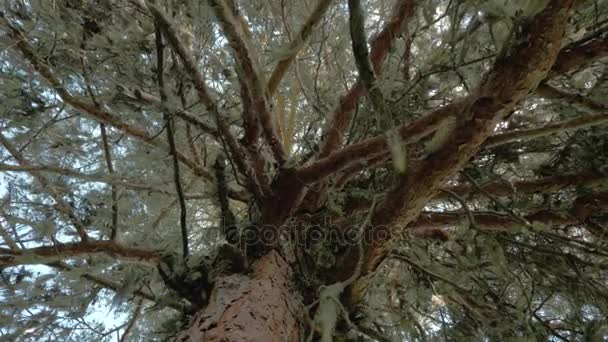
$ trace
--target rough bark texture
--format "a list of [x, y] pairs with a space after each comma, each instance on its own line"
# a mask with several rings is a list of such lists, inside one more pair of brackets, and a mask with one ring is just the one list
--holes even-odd
[[193, 341], [300, 341], [304, 309], [298, 304], [297, 293], [291, 285], [291, 271], [290, 267], [279, 254], [273, 251], [258, 260], [253, 266], [251, 276], [236, 274], [217, 279], [209, 304], [204, 310], [195, 315], [189, 328], [183, 331], [175, 340], [180, 342]]

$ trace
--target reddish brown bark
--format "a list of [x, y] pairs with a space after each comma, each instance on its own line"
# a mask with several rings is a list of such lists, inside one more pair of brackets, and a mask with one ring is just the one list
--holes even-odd
[[[573, 0], [551, 0], [543, 11], [529, 21], [526, 26], [527, 38], [524, 42], [513, 45], [512, 49], [498, 58], [495, 64], [478, 89], [472, 95], [458, 103], [460, 124], [439, 151], [431, 155], [424, 161], [410, 168], [408, 172], [400, 178], [397, 185], [375, 211], [372, 222], [372, 238], [366, 249], [362, 279], [351, 288], [349, 299], [357, 301], [363, 297], [368, 283], [367, 279], [384, 259], [390, 249], [390, 242], [399, 231], [417, 218], [424, 206], [428, 203], [443, 184], [467, 163], [470, 158], [478, 151], [499, 121], [532, 92], [547, 75], [556, 59]], [[355, 268], [355, 262], [347, 261], [343, 267], [345, 280]]]
[[[330, 154], [320, 155], [324, 157], [311, 164], [303, 167], [299, 171], [301, 179], [308, 183], [319, 181], [336, 172], [361, 161], [383, 153], [388, 155], [388, 146], [384, 135], [379, 135], [347, 146]], [[599, 36], [580, 45], [565, 48], [560, 51], [548, 77], [560, 73], [569, 72], [595, 61], [608, 55], [608, 43], [604, 36]], [[445, 118], [449, 117], [461, 111], [461, 103], [457, 102], [433, 111], [400, 127], [399, 131], [404, 143], [413, 143], [430, 134], [436, 130]], [[606, 108], [604, 104], [594, 102], [580, 96], [559, 92], [554, 88], [541, 84], [538, 89], [542, 97], [547, 96], [552, 98], [568, 96], [568, 101], [574, 101], [594, 110], [599, 110]], [[336, 117], [340, 117], [344, 115], [335, 113]]]
[[304, 316], [304, 310], [298, 302], [297, 293], [291, 283], [291, 270], [289, 266], [277, 252], [271, 252], [254, 263], [251, 276], [243, 275], [233, 275], [222, 277], [217, 280], [208, 306], [194, 317], [189, 327], [176, 338], [177, 342], [224, 341], [265, 341], [272, 342], [297, 341], [301, 339]]
[[[433, 197], [433, 201], [443, 201], [450, 198], [454, 194], [467, 198], [477, 198], [485, 193], [489, 193], [496, 197], [517, 196], [535, 194], [547, 194], [563, 190], [570, 187], [584, 187], [589, 190], [598, 191], [603, 191], [608, 183], [608, 177], [598, 172], [589, 171], [575, 174], [559, 175], [542, 178], [534, 180], [523, 180], [513, 181], [499, 180], [479, 185], [479, 189], [469, 184], [463, 184], [445, 187], [445, 191], [440, 191]], [[367, 199], [353, 200], [346, 203], [348, 210], [345, 215], [340, 215], [330, 216], [329, 220], [332, 224], [343, 227], [351, 225], [349, 220], [355, 213], [367, 210], [371, 207], [371, 202]], [[419, 223], [429, 224], [435, 227], [441, 226], [442, 216], [432, 216], [440, 221], [436, 222], [428, 217]], [[411, 227], [419, 227], [418, 223], [412, 223]]]

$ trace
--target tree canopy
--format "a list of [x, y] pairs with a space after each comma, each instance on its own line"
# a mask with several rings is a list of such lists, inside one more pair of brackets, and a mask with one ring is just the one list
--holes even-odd
[[276, 0], [4, 0], [0, 10], [0, 340], [141, 341], [170, 339], [188, 327], [197, 312], [213, 306], [212, 294], [233, 275], [256, 279], [256, 262], [273, 253], [279, 254], [302, 315], [301, 340], [438, 341], [486, 340], [600, 341], [608, 337], [608, 73], [608, 0]]

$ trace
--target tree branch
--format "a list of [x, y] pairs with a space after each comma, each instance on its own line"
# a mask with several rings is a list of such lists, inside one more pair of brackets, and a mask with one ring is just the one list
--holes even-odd
[[[440, 191], [433, 197], [432, 201], [445, 201], [448, 197], [448, 193], [453, 193], [462, 197], [468, 197], [475, 196], [480, 192], [491, 194], [496, 197], [501, 197], [537, 194], [548, 194], [560, 191], [570, 187], [585, 187], [589, 190], [603, 190], [607, 189], [608, 183], [608, 176], [598, 172], [592, 171], [578, 173], [552, 176], [533, 180], [519, 180], [515, 181], [499, 180], [480, 185], [479, 187], [468, 184], [463, 184], [442, 188], [447, 191]], [[353, 215], [357, 212], [365, 210], [369, 208], [371, 203], [368, 199], [362, 200], [347, 200], [349, 211], [339, 217], [331, 217], [331, 223], [341, 226], [346, 225], [345, 220]]]
[[126, 181], [114, 174], [112, 177], [108, 177], [96, 174], [86, 174], [73, 170], [55, 166], [41, 165], [13, 165], [0, 163], [0, 171], [13, 172], [46, 172], [93, 182], [98, 182], [140, 191], [145, 191], [153, 193], [160, 193], [170, 195], [174, 194], [169, 191], [137, 183], [133, 181], [126, 180]]
[[[348, 145], [337, 151], [308, 165], [303, 166], [298, 169], [298, 177], [302, 182], [309, 183], [319, 181], [328, 176], [349, 166], [359, 162], [364, 159], [384, 153], [388, 153], [388, 143], [385, 135], [378, 135], [353, 144]], [[452, 117], [461, 111], [464, 107], [464, 100], [463, 102], [455, 103], [437, 109], [399, 128], [398, 132], [402, 139], [402, 143], [406, 144], [415, 142], [432, 133], [437, 129], [446, 117]]]
[[[46, 190], [56, 203], [54, 206], [58, 211], [67, 216], [74, 226], [82, 242], [87, 242], [89, 238], [86, 231], [86, 225], [75, 214], [72, 207], [66, 203], [58, 192], [43, 175], [37, 172], [33, 171], [29, 173], [42, 185], [42, 187]], [[0, 132], [0, 142], [9, 152], [20, 165], [28, 167], [29, 163], [12, 143]]]
[[234, 56], [239, 66], [240, 76], [244, 80], [243, 84], [247, 85], [247, 89], [244, 93], [250, 95], [252, 105], [259, 118], [263, 134], [273, 153], [275, 159], [279, 164], [283, 164], [286, 160], [286, 156], [275, 129], [269, 104], [268, 97], [263, 79], [259, 70], [258, 63], [251, 50], [249, 42], [242, 30], [241, 22], [245, 22], [240, 18], [236, 17], [237, 13], [227, 6], [223, 0], [209, 0], [209, 3], [213, 10], [225, 34], [234, 53]]
[[189, 253], [187, 222], [187, 210], [182, 187], [180, 173], [179, 163], [177, 157], [177, 152], [173, 130], [173, 119], [166, 105], [167, 97], [164, 81], [164, 49], [160, 27], [158, 20], [155, 22], [156, 26], [155, 38], [157, 57], [157, 77], [163, 112], [166, 127], [168, 144], [170, 148], [170, 152], [172, 156], [174, 175], [174, 182], [180, 207], [180, 223], [182, 246], [182, 254], [184, 259], [188, 257]]
[[[575, 200], [569, 209], [561, 210], [541, 210], [522, 217], [525, 221], [552, 227], [558, 226], [575, 225], [585, 221], [592, 215], [599, 215], [608, 213], [608, 195], [604, 193], [592, 193]], [[410, 224], [409, 228], [414, 236], [443, 240], [447, 239], [449, 232], [445, 228], [458, 226], [467, 222], [468, 218], [466, 212], [422, 212], [419, 217]], [[517, 218], [510, 214], [491, 212], [470, 212], [475, 221], [475, 227], [484, 231], [503, 232], [508, 232], [514, 229], [523, 228], [522, 220]]]
[[[318, 181], [336, 172], [361, 161], [382, 153], [388, 154], [388, 144], [384, 135], [378, 135], [344, 147], [337, 151], [326, 155], [309, 165], [301, 167], [298, 172], [301, 180], [307, 183]], [[599, 36], [582, 44], [575, 44], [571, 47], [563, 49], [559, 53], [556, 61], [551, 70], [549, 77], [555, 74], [570, 71], [604, 57], [608, 54], [608, 43]], [[451, 117], [463, 110], [464, 101], [459, 101], [437, 109], [401, 126], [398, 131], [404, 144], [410, 144], [418, 141], [434, 132], [442, 123], [444, 119]], [[575, 95], [560, 93], [556, 93], [557, 90], [549, 89], [542, 83], [538, 89], [539, 95], [548, 97], [565, 96], [572, 100], [589, 108], [605, 110], [605, 104], [592, 101]], [[354, 101], [351, 110], [354, 106]]]
[[543, 83], [536, 89], [536, 94], [546, 99], [559, 100], [564, 101], [572, 105], [582, 106], [582, 107], [595, 112], [600, 111], [606, 111], [608, 107], [605, 103], [598, 102], [581, 95], [568, 92], [558, 89], [547, 84]]
[[[61, 262], [46, 263], [47, 266], [52, 267], [65, 272], [73, 272], [77, 274], [82, 278], [91, 282], [97, 285], [115, 292], [123, 292], [125, 287], [121, 284], [97, 275], [92, 274], [78, 268], [73, 267]], [[151, 301], [159, 305], [169, 307], [181, 312], [184, 310], [184, 305], [180, 303], [168, 300], [164, 300], [160, 301], [156, 296], [142, 289], [137, 289], [132, 292], [134, 296]]]
[[155, 5], [148, 2], [147, 4], [150, 11], [159, 24], [160, 28], [174, 50], [180, 58], [194, 85], [197, 91], [198, 97], [208, 111], [215, 117], [217, 125], [222, 137], [226, 142], [233, 158], [240, 172], [246, 176], [249, 188], [258, 200], [264, 199], [265, 190], [268, 186], [259, 183], [260, 178], [256, 173], [245, 153], [244, 154], [231, 132], [227, 123], [219, 112], [214, 100], [209, 93], [207, 86], [203, 77], [197, 67], [193, 58], [180, 40], [177, 33], [169, 20], [163, 12]]
[[[118, 202], [116, 185], [111, 184], [112, 214], [112, 226], [111, 230], [110, 239], [112, 240], [116, 239], [118, 226]], [[111, 153], [108, 141], [106, 129], [105, 124], [101, 123], [100, 126], [101, 133], [104, 152], [108, 173], [111, 177], [114, 173], [114, 170], [111, 157]]]
[[[363, 278], [369, 277], [385, 257], [390, 249], [390, 243], [396, 235], [417, 217], [423, 208], [445, 182], [466, 164], [471, 157], [475, 155], [500, 120], [530, 94], [547, 75], [557, 58], [561, 41], [574, 0], [551, 0], [540, 13], [526, 22], [521, 32], [525, 32], [526, 37], [516, 37], [511, 47], [498, 57], [492, 69], [485, 77], [477, 90], [459, 103], [463, 111], [458, 111], [458, 124], [441, 148], [416, 165], [410, 167], [410, 171], [403, 175], [375, 212], [372, 227], [383, 227], [381, 236], [373, 233], [380, 233], [380, 229], [371, 228], [372, 241], [367, 245], [366, 261]], [[360, 281], [352, 289], [353, 298], [361, 298], [366, 288], [366, 281]], [[351, 273], [355, 265], [344, 265]], [[385, 228], [394, 223], [398, 224], [390, 229]]]
[[272, 72], [266, 88], [270, 98], [274, 95], [280, 83], [290, 66], [294, 61], [297, 55], [313, 32], [313, 28], [320, 22], [333, 0], [319, 0], [311, 15], [307, 19], [296, 36], [291, 42], [286, 50], [288, 51], [279, 61]]
[[18, 250], [19, 248], [15, 241], [11, 236], [9, 232], [5, 228], [1, 221], [0, 222], [0, 235], [6, 244], [10, 249], [14, 250]]
[[555, 63], [552, 68], [552, 75], [557, 74], [562, 74], [571, 72], [600, 59], [608, 56], [608, 31], [607, 31], [591, 39], [574, 43], [562, 49]]
[[[341, 98], [338, 107], [333, 111], [331, 123], [326, 130], [326, 135], [319, 152], [318, 158], [325, 158], [342, 144], [342, 136], [350, 124], [352, 118], [351, 115], [359, 98], [365, 95], [365, 89], [360, 78], [351, 89]], [[411, 0], [398, 0], [394, 13], [384, 28], [377, 36], [372, 44], [371, 53], [371, 63], [377, 75], [381, 72], [382, 64], [387, 54], [394, 41], [401, 33], [404, 27], [415, 13], [415, 1]]]
[[487, 148], [502, 145], [513, 142], [543, 137], [553, 134], [577, 130], [600, 125], [608, 124], [608, 113], [601, 113], [603, 114], [587, 115], [550, 124], [539, 128], [521, 129], [506, 132], [489, 137], [484, 144], [483, 147]]
[[[374, 108], [380, 115], [384, 115], [384, 99], [382, 94], [376, 83], [376, 77], [369, 58], [369, 52], [367, 46], [367, 38], [365, 32], [365, 15], [361, 4], [361, 0], [348, 0], [349, 16], [349, 23], [352, 47], [355, 62], [359, 76], [359, 80], [368, 94]], [[391, 127], [380, 127], [385, 130]]]
[[120, 342], [126, 342], [129, 334], [131, 332], [135, 325], [141, 313], [143, 306], [143, 299], [140, 298], [137, 302], [134, 309], [133, 310], [133, 314], [127, 325], [124, 332], [119, 341]]
[[[72, 96], [62, 85], [61, 82], [55, 75], [50, 68], [37, 57], [32, 48], [20, 31], [10, 25], [5, 18], [0, 17], [0, 23], [9, 28], [9, 36], [15, 40], [17, 47], [38, 73], [39, 73], [48, 81], [64, 102], [101, 122], [114, 127], [130, 136], [156, 147], [166, 148], [166, 146], [154, 140], [154, 137], [150, 135], [145, 131], [127, 124], [123, 122], [111, 114], [90, 104], [81, 101]], [[211, 174], [205, 169], [180, 153], [178, 153], [178, 159], [192, 170], [194, 174], [209, 181], [213, 181]]]
[[[327, 157], [298, 169], [298, 176], [300, 180], [308, 184], [322, 180], [338, 171], [350, 169], [347, 173], [359, 172], [377, 165], [388, 158], [387, 143], [384, 136], [379, 136], [349, 145]], [[487, 148], [499, 146], [517, 141], [534, 139], [562, 132], [567, 132], [606, 124], [608, 120], [608, 113], [587, 115], [554, 123], [543, 127], [508, 131], [491, 136], [484, 142], [483, 147]], [[424, 120], [415, 120], [412, 124], [405, 126], [412, 132], [409, 136], [405, 134], [406, 130], [402, 128], [401, 133], [403, 138], [409, 138], [402, 141], [406, 144], [416, 142], [422, 137], [431, 133], [441, 121], [440, 115], [436, 114], [445, 110], [440, 110], [423, 116], [428, 124], [422, 131], [415, 132]], [[411, 125], [415, 123], [419, 125]]]
[[[193, 116], [189, 111], [184, 109], [174, 113], [174, 115], [191, 124], [199, 129], [203, 132], [211, 135], [216, 138], [218, 134], [216, 129], [209, 124]], [[132, 94], [125, 91], [126, 90], [123, 86], [123, 95], [129, 100], [150, 105], [157, 107], [161, 106], [161, 99], [151, 94], [142, 91], [138, 89], [132, 91]]]
[[91, 241], [79, 243], [61, 244], [51, 246], [44, 246], [25, 249], [14, 250], [5, 248], [0, 248], [0, 268], [23, 265], [46, 264], [69, 258], [83, 258], [98, 255], [107, 255], [121, 260], [155, 265], [159, 262], [161, 257], [159, 252], [145, 249], [125, 247], [120, 245], [113, 241]]

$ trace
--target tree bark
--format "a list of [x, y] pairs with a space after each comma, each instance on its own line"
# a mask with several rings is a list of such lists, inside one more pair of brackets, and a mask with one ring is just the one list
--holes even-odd
[[180, 333], [175, 340], [181, 342], [192, 341], [267, 341], [271, 342], [300, 341], [302, 336], [304, 319], [304, 309], [298, 297], [298, 292], [294, 287], [291, 281], [292, 272], [290, 266], [277, 252], [272, 251], [254, 262], [251, 275], [235, 274], [218, 278], [215, 283], [209, 305], [194, 316], [189, 327]]

